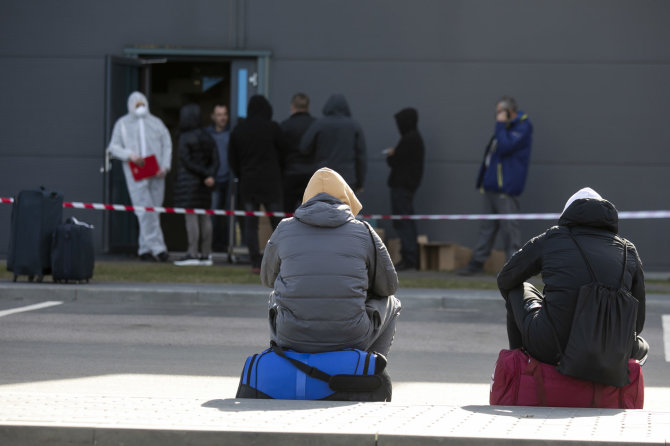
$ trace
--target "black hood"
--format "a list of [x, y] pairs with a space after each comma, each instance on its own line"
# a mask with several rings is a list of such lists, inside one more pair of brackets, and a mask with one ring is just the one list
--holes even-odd
[[344, 94], [332, 94], [329, 98], [324, 106], [322, 111], [325, 116], [351, 116], [350, 110]]
[[187, 104], [180, 109], [180, 114], [179, 127], [180, 131], [184, 132], [196, 129], [200, 127], [201, 116], [200, 115], [200, 107], [196, 104]]
[[396, 123], [401, 135], [404, 135], [408, 133], [417, 129], [418, 119], [418, 113], [416, 109], [409, 107], [401, 110], [393, 116], [395, 117]]
[[613, 204], [606, 200], [600, 199], [587, 198], [576, 200], [564, 211], [559, 219], [558, 224], [562, 226], [582, 226], [593, 227], [607, 230], [618, 234], [618, 213]]
[[247, 112], [247, 118], [259, 117], [263, 119], [270, 120], [272, 119], [273, 110], [271, 105], [265, 97], [261, 95], [255, 95], [250, 98], [248, 105]]

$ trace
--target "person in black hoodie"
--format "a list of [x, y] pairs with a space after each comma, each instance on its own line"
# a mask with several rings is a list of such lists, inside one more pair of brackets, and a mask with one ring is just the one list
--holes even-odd
[[[240, 198], [245, 211], [259, 211], [261, 203], [268, 212], [282, 212], [281, 200], [282, 194], [279, 154], [283, 146], [280, 126], [272, 120], [272, 106], [263, 95], [255, 95], [250, 98], [247, 110], [247, 118], [237, 124], [231, 133], [228, 154], [229, 165], [235, 175], [239, 180]], [[253, 273], [260, 273], [262, 256], [259, 250], [258, 229], [258, 217], [248, 215], [245, 219], [246, 240]], [[274, 230], [281, 218], [272, 217], [271, 223]]]
[[[575, 237], [588, 259], [599, 282], [612, 287], [618, 288], [624, 266], [624, 247], [628, 246], [623, 284], [639, 302], [636, 324], [636, 334], [641, 333], [645, 322], [645, 288], [642, 264], [634, 245], [618, 235], [618, 214], [613, 204], [604, 199], [591, 188], [583, 188], [568, 200], [556, 226], [533, 238], [511, 257], [499, 274], [497, 280], [500, 291], [506, 301], [507, 315], [507, 329], [510, 349], [524, 347], [532, 357], [546, 363], [555, 364], [566, 347], [572, 323], [574, 311], [580, 287], [593, 281], [588, 268], [571, 235]], [[650, 346], [638, 335], [630, 357], [644, 362]], [[544, 294], [525, 281], [541, 272], [544, 289]], [[561, 350], [557, 351], [556, 337]]]
[[[418, 111], [413, 108], [404, 108], [394, 115], [397, 126], [401, 136], [400, 140], [395, 148], [387, 148], [384, 152], [387, 156], [386, 160], [391, 169], [387, 184], [391, 190], [391, 205], [392, 213], [396, 215], [410, 215], [414, 213], [413, 199], [416, 190], [420, 185], [423, 173], [424, 159], [424, 144], [417, 127], [418, 121]], [[418, 251], [416, 223], [412, 220], [393, 220], [393, 226], [401, 240], [401, 262], [396, 266], [396, 270], [416, 269], [418, 265]]]
[[302, 137], [315, 119], [309, 112], [309, 97], [303, 93], [296, 93], [292, 98], [290, 104], [290, 117], [283, 121], [280, 126], [285, 140], [285, 147], [281, 157], [284, 196], [283, 200], [284, 212], [293, 213], [302, 202], [304, 192], [311, 177], [315, 170], [313, 155], [303, 155], [299, 150]]
[[345, 96], [341, 94], [333, 94], [329, 98], [323, 108], [323, 117], [314, 122], [309, 128], [301, 140], [300, 151], [304, 154], [314, 154], [315, 160], [315, 168], [327, 167], [338, 172], [345, 180], [355, 193], [360, 193], [363, 189], [367, 168], [366, 145], [362, 129], [359, 123], [351, 117], [351, 113]]
[[[189, 104], [182, 107], [180, 111], [180, 133], [178, 143], [178, 153], [179, 159], [174, 195], [174, 206], [188, 208], [209, 208], [216, 175], [219, 165], [219, 157], [215, 141], [207, 132], [200, 128], [200, 107], [196, 104]], [[188, 242], [188, 249], [186, 255], [181, 259], [174, 262], [177, 266], [194, 265], [202, 265], [211, 266], [212, 224], [210, 215], [186, 214], [185, 217]]]

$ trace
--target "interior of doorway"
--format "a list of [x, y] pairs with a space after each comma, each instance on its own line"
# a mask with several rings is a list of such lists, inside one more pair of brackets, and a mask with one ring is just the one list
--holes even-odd
[[[166, 184], [164, 206], [172, 208], [178, 160], [178, 143], [179, 113], [182, 106], [192, 103], [199, 105], [201, 112], [201, 125], [205, 127], [211, 124], [211, 113], [215, 105], [226, 105], [230, 111], [231, 95], [231, 62], [224, 60], [175, 60], [171, 58], [164, 63], [155, 64], [151, 67], [148, 97], [151, 113], [162, 120], [170, 132], [173, 144], [172, 167], [166, 178]], [[166, 243], [170, 251], [186, 251], [187, 242], [183, 215], [173, 214], [161, 214], [161, 223]]]

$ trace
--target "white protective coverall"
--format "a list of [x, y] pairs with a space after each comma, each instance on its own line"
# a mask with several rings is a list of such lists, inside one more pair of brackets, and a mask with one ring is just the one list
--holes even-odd
[[[132, 92], [128, 99], [128, 113], [117, 120], [114, 126], [110, 143], [107, 150], [110, 156], [124, 161], [123, 168], [127, 186], [133, 206], [149, 207], [162, 206], [164, 197], [165, 181], [164, 174], [171, 168], [172, 144], [170, 135], [167, 129], [160, 119], [149, 113], [149, 105], [145, 96], [139, 92]], [[160, 217], [159, 213], [139, 211], [135, 211], [139, 224], [139, 244], [138, 255], [149, 254], [157, 255], [167, 251], [160, 223]], [[154, 154], [162, 171], [163, 175], [137, 181], [133, 178], [128, 161], [133, 154], [145, 157]], [[141, 101], [146, 105], [145, 113], [138, 112], [136, 104]]]

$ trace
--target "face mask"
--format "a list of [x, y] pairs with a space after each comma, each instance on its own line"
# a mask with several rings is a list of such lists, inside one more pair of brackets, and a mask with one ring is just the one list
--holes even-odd
[[143, 116], [147, 114], [147, 107], [142, 105], [142, 106], [137, 107], [135, 110], [135, 115], [138, 116]]

